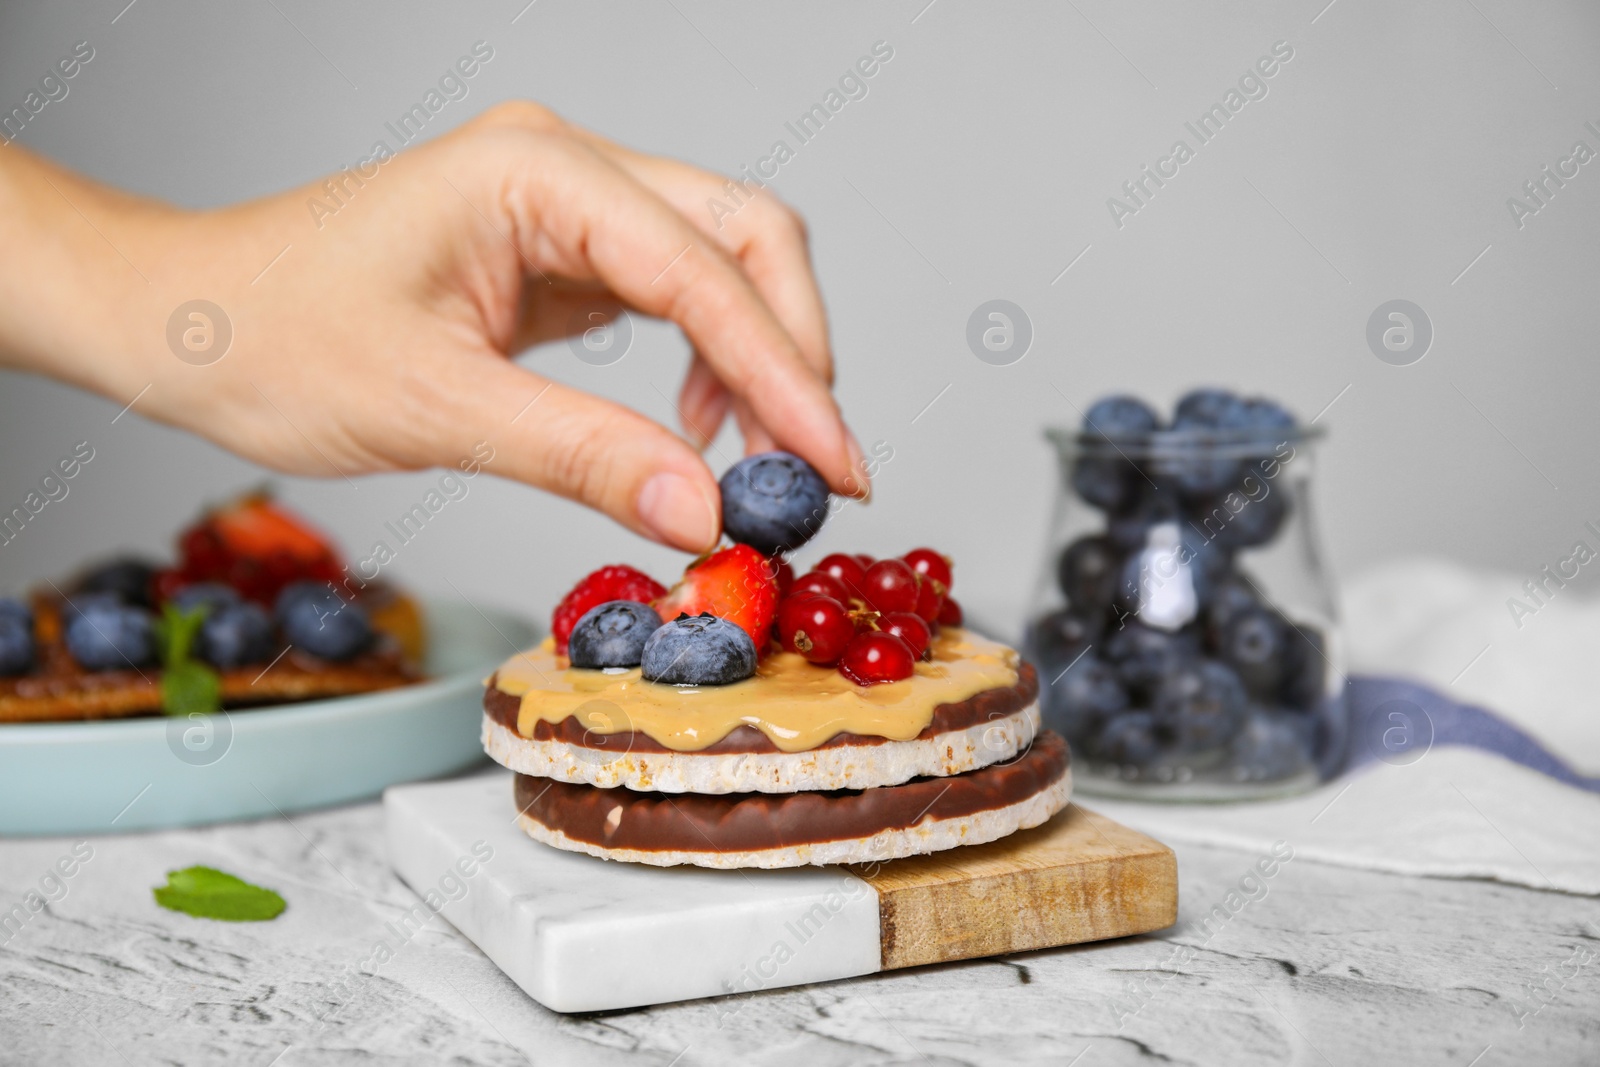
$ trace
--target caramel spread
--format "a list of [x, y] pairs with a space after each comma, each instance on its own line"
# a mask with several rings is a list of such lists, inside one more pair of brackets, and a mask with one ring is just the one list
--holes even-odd
[[816, 748], [841, 732], [910, 741], [930, 724], [937, 706], [966, 700], [988, 690], [1017, 686], [1019, 678], [1017, 652], [958, 628], [946, 627], [933, 639], [931, 661], [918, 662], [913, 678], [867, 687], [857, 686], [833, 668], [813, 665], [794, 653], [774, 653], [761, 662], [754, 677], [728, 686], [673, 686], [643, 681], [639, 669], [606, 671], [570, 668], [549, 639], [534, 649], [505, 661], [492, 680], [497, 689], [520, 699], [516, 731], [533, 738], [538, 722], [558, 723], [571, 717], [595, 735], [640, 731], [670, 751], [693, 752], [709, 748], [743, 725], [760, 730], [780, 752], [799, 752]]

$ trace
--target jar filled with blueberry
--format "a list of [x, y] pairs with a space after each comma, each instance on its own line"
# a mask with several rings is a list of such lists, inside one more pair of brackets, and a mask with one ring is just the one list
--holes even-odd
[[1207, 387], [1182, 396], [1169, 419], [1135, 396], [1108, 396], [1087, 409], [1079, 427], [1046, 432], [1059, 451], [1062, 478], [1045, 575], [1026, 629], [1024, 649], [1039, 671], [1044, 724], [1067, 737], [1074, 752], [1075, 782], [1084, 792], [1176, 800], [1222, 800], [1279, 795], [1308, 788], [1339, 771], [1348, 733], [1332, 590], [1321, 557], [1310, 504], [1315, 431], [1272, 400]]

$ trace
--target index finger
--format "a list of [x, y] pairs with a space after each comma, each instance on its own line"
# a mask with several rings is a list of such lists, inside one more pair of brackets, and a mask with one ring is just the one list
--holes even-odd
[[[860, 449], [844, 426], [831, 393], [742, 270], [667, 203], [593, 149], [562, 135], [500, 128], [482, 134], [500, 140], [507, 155], [506, 182], [494, 189], [500, 207], [511, 217], [513, 238], [528, 261], [569, 277], [589, 271], [632, 307], [675, 322], [731, 392], [747, 403], [781, 446], [808, 459], [838, 493], [860, 493]], [[489, 176], [479, 167], [476, 181]]]

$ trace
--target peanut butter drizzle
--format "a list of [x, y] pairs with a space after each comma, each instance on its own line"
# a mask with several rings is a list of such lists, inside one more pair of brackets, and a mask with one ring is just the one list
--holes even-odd
[[504, 662], [494, 678], [498, 689], [521, 698], [517, 732], [530, 738], [539, 719], [554, 723], [574, 716], [585, 729], [600, 734], [641, 731], [669, 750], [693, 753], [715, 744], [743, 724], [760, 729], [781, 752], [799, 752], [814, 748], [841, 732], [899, 740], [912, 740], [931, 723], [936, 706], [965, 700], [986, 690], [1017, 685], [1017, 652], [955, 627], [946, 627], [933, 639], [931, 661], [918, 661], [913, 678], [866, 687], [857, 686], [834, 668], [812, 665], [798, 655], [780, 652], [765, 657], [752, 678], [727, 686], [671, 686], [643, 680], [639, 669], [605, 671], [569, 668], [565, 657], [556, 655], [552, 638]]

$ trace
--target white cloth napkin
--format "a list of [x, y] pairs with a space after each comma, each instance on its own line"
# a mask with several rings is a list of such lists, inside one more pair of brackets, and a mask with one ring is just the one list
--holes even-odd
[[[1600, 795], [1572, 787], [1484, 750], [1437, 745], [1414, 764], [1370, 763], [1307, 794], [1282, 800], [1221, 805], [1173, 805], [1083, 797], [1085, 804], [1164, 840], [1264, 850], [1280, 839], [1292, 844], [1298, 856], [1331, 863], [1414, 875], [1481, 878], [1588, 895], [1600, 895]], [[1531, 734], [1549, 749], [1586, 774], [1600, 773], [1600, 715], [1596, 715], [1596, 694], [1600, 694], [1600, 599], [1582, 596], [1582, 576], [1535, 604], [1521, 588], [1528, 577], [1475, 571], [1441, 560], [1407, 560], [1369, 572], [1346, 587], [1343, 622], [1352, 673], [1397, 676], [1423, 681], [1455, 701], [1483, 706]], [[1517, 622], [1506, 601], [1514, 596], [1538, 610]]]

